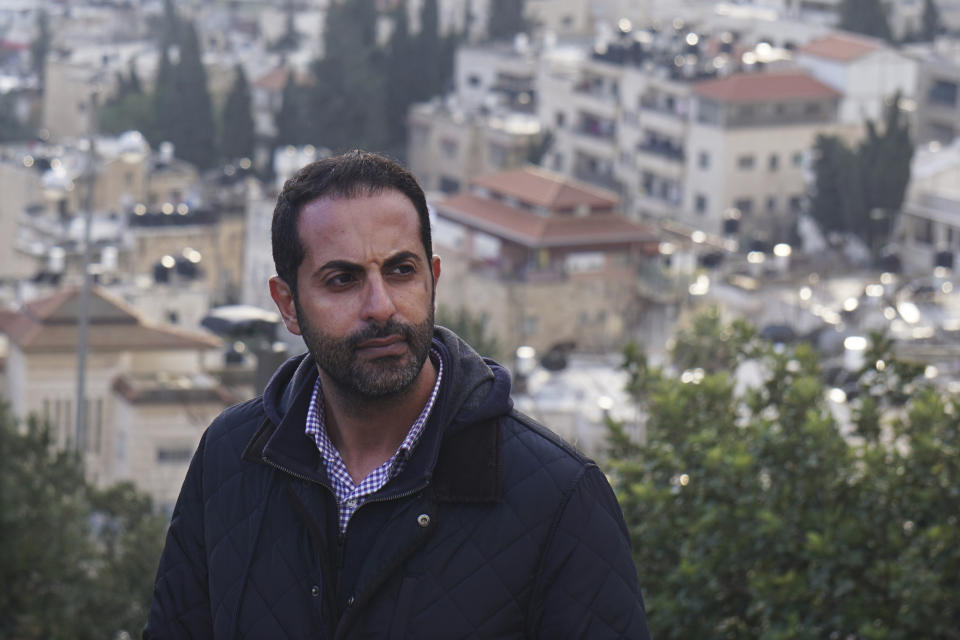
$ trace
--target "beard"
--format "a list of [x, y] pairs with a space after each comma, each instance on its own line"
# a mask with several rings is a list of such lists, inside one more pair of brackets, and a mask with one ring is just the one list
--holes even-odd
[[[343, 338], [332, 337], [313, 326], [297, 303], [296, 310], [302, 337], [309, 351], [319, 366], [341, 391], [362, 399], [377, 399], [397, 395], [411, 386], [419, 374], [429, 354], [434, 328], [434, 312], [432, 304], [425, 322], [411, 325], [392, 320], [381, 326], [373, 324]], [[406, 344], [410, 353], [399, 356], [388, 356], [368, 360], [357, 356], [357, 346], [366, 341], [400, 335]]]

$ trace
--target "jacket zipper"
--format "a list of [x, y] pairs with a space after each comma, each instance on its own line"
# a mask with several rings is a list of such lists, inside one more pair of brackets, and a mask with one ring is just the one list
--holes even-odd
[[328, 485], [315, 479], [307, 477], [305, 475], [298, 473], [261, 455], [261, 459], [270, 466], [287, 474], [307, 482], [318, 485], [326, 489], [335, 495], [335, 493], [332, 488]]

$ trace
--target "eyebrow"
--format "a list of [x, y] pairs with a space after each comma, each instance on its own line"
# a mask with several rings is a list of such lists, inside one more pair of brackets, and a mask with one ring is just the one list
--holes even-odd
[[[326, 271], [360, 272], [364, 271], [362, 265], [345, 260], [334, 259], [325, 263], [316, 271], [319, 273]], [[419, 255], [411, 251], [403, 250], [387, 258], [384, 262], [384, 267], [389, 268], [410, 260], [421, 264], [422, 261]]]

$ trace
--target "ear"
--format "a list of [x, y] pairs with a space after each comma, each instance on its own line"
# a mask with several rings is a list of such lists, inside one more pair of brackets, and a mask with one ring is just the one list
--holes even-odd
[[432, 258], [431, 265], [434, 283], [434, 289], [436, 288], [441, 272], [441, 260], [439, 256], [435, 254]]
[[293, 293], [287, 283], [278, 276], [272, 276], [269, 281], [269, 287], [271, 296], [275, 303], [287, 329], [292, 333], [296, 335], [301, 335], [299, 324], [293, 297]]

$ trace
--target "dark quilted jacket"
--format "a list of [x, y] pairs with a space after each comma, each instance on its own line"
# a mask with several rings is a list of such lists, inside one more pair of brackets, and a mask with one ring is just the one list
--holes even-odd
[[433, 342], [444, 360], [444, 376], [434, 413], [404, 470], [356, 512], [344, 536], [338, 534], [335, 502], [314, 443], [304, 435], [305, 414], [316, 373], [312, 358], [299, 356], [279, 368], [263, 397], [227, 409], [207, 430], [192, 461], [172, 520], [160, 564], [145, 638], [476, 639], [648, 638], [644, 611], [623, 518], [610, 487], [597, 467], [544, 428], [512, 409], [507, 371], [482, 358], [449, 331], [438, 328]]

